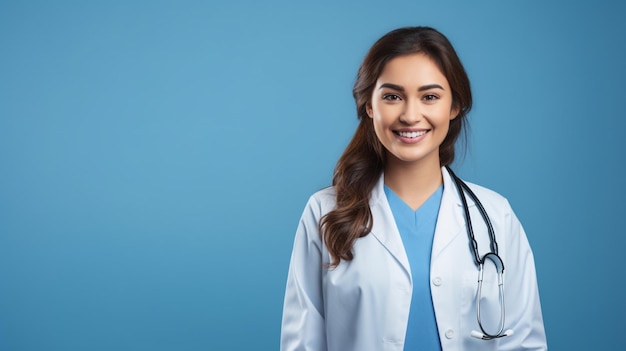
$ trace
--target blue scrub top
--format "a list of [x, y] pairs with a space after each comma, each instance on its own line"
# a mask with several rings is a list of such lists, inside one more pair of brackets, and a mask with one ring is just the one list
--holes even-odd
[[410, 266], [413, 283], [413, 288], [404, 349], [405, 351], [416, 350], [441, 351], [441, 347], [430, 288], [430, 261], [433, 241], [439, 209], [443, 192], [443, 185], [438, 188], [426, 201], [422, 206], [415, 211], [402, 200], [389, 188], [385, 185], [384, 190], [404, 245]]

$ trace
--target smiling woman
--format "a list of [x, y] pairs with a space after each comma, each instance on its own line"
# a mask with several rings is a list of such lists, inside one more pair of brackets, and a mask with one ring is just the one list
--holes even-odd
[[[377, 80], [371, 101], [367, 106], [368, 116], [373, 119], [373, 126], [377, 137], [388, 152], [387, 169], [403, 168], [403, 164], [411, 164], [415, 167], [436, 169], [440, 168], [439, 148], [448, 134], [450, 122], [458, 116], [458, 108], [452, 108], [452, 93], [446, 78], [432, 59], [422, 52], [394, 58], [388, 62]], [[421, 192], [408, 192], [401, 195], [412, 209], [417, 209], [436, 188]], [[401, 189], [403, 185], [385, 183], [393, 189]], [[434, 187], [439, 184], [433, 182]]]
[[[448, 167], [454, 159], [454, 145], [472, 104], [469, 80], [455, 51], [445, 36], [430, 27], [410, 27], [392, 31], [377, 41], [367, 54], [359, 71], [353, 92], [360, 122], [353, 138], [337, 164], [332, 186], [313, 195], [303, 213], [296, 234], [287, 281], [282, 323], [281, 350], [372, 350], [547, 350], [533, 258], [524, 230], [505, 199], [493, 191], [460, 181]], [[504, 300], [502, 286], [503, 270], [506, 265], [509, 296]], [[469, 223], [472, 217], [483, 216], [485, 223]], [[481, 273], [480, 285], [476, 284], [477, 268]], [[464, 193], [468, 193], [471, 203], [467, 203]], [[489, 247], [491, 251], [478, 252]]]

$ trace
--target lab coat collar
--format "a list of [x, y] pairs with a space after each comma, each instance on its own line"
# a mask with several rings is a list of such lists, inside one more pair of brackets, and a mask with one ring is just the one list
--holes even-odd
[[[407, 256], [384, 190], [384, 174], [381, 175], [372, 192], [370, 203], [370, 208], [372, 212], [373, 222], [371, 233], [394, 257], [404, 268], [410, 278], [410, 267]], [[443, 180], [444, 186], [442, 197], [433, 244], [431, 261], [435, 259], [462, 231], [464, 224], [464, 220], [462, 216], [462, 204], [457, 192], [456, 187], [450, 175], [446, 169], [442, 167]], [[474, 205], [470, 200], [469, 207]]]
[[[465, 227], [465, 220], [463, 216], [463, 206], [453, 179], [445, 167], [442, 170], [444, 182], [444, 189], [437, 222], [431, 255], [431, 262], [437, 259], [440, 253], [452, 242], [460, 236]], [[474, 207], [474, 202], [468, 200], [468, 207]]]

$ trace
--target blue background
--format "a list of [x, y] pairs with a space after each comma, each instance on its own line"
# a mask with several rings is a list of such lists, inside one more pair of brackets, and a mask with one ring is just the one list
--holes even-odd
[[624, 1], [395, 1], [315, 2], [92, 1], [0, 1], [0, 350], [277, 350], [283, 295], [293, 236], [307, 196], [330, 183], [334, 165], [357, 124], [351, 92], [358, 65], [372, 42], [389, 30], [406, 25], [431, 25], [445, 33], [457, 48], [470, 76], [475, 97], [468, 154], [455, 168], [466, 179], [489, 187], [508, 197], [526, 229], [536, 257], [546, 331], [552, 350], [626, 350], [626, 204], [626, 112], [626, 5]]

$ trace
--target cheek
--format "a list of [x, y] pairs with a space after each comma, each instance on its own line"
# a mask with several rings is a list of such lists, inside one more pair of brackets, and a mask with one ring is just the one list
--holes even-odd
[[440, 129], [446, 134], [448, 133], [450, 126], [450, 120], [446, 119], [447, 120], [443, 120], [440, 125]]
[[373, 105], [371, 112], [371, 116], [375, 124], [381, 126], [385, 126], [390, 124], [393, 120], [392, 116], [394, 115], [394, 111], [393, 107], [388, 106], [382, 105]]

